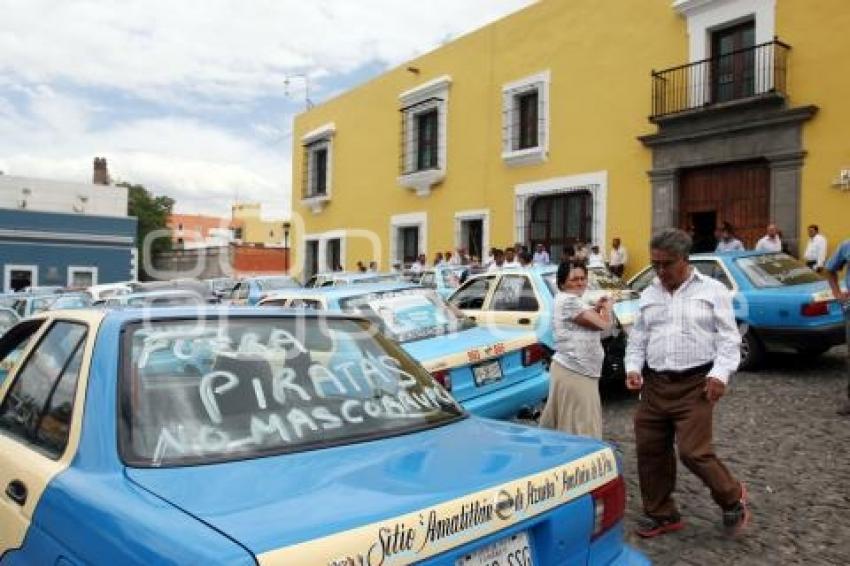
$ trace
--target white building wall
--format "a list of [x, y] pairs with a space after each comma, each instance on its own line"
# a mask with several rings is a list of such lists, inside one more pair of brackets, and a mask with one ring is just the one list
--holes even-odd
[[128, 192], [126, 188], [113, 186], [88, 184], [5, 175], [0, 174], [0, 208], [15, 209], [23, 208], [34, 211], [90, 214], [94, 215], [127, 217], [127, 208]]

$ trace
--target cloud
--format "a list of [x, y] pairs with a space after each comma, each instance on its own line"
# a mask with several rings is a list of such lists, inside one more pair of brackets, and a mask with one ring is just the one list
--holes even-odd
[[386, 68], [436, 47], [445, 41], [526, 5], [533, 0], [337, 0], [180, 0], [67, 1], [57, 0], [6, 0], [0, 25], [0, 170], [13, 174], [83, 181], [91, 178], [91, 160], [96, 154], [108, 157], [111, 175], [175, 197], [178, 211], [226, 214], [233, 199], [262, 201], [267, 212], [288, 213], [291, 178], [291, 117], [303, 107], [296, 81], [288, 98], [283, 85], [286, 76], [309, 74], [313, 101], [320, 101]]

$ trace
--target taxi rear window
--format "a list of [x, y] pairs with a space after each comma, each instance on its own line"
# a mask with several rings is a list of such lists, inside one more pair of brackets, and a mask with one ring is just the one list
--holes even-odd
[[760, 288], [772, 288], [805, 284], [823, 281], [814, 271], [797, 260], [783, 253], [777, 253], [737, 258], [735, 261], [753, 285]]
[[464, 414], [451, 396], [399, 347], [376, 332], [375, 327], [361, 320], [314, 317], [258, 318], [239, 318], [148, 322], [128, 327], [122, 346], [120, 433], [122, 457], [128, 465], [139, 467], [175, 466], [229, 461], [318, 448], [390, 436], [450, 422]]

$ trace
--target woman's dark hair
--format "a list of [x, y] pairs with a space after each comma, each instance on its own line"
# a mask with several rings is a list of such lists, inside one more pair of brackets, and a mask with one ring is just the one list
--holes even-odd
[[568, 279], [569, 274], [572, 269], [581, 269], [587, 276], [587, 268], [585, 262], [561, 262], [559, 265], [556, 277], [556, 281], [558, 289], [561, 289]]

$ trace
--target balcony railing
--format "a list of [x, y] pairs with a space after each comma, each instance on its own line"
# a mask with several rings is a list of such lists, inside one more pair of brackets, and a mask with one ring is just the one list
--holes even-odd
[[652, 73], [652, 118], [710, 106], [741, 99], [771, 94], [785, 95], [787, 57], [790, 46], [778, 40], [769, 42], [708, 59]]

